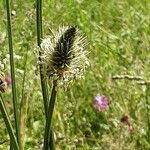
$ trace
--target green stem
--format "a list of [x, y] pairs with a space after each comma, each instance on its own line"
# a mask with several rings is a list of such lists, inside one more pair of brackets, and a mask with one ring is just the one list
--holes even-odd
[[146, 106], [147, 120], [148, 129], [147, 134], [148, 140], [150, 143], [150, 102], [149, 104], [150, 96], [150, 85], [147, 85], [146, 88]]
[[42, 0], [37, 0], [36, 12], [36, 16], [37, 30], [37, 42], [38, 46], [40, 46], [42, 37]]
[[22, 89], [22, 95], [20, 103], [20, 112], [19, 116], [20, 132], [20, 143], [21, 141], [20, 149], [23, 150], [24, 150], [25, 142], [25, 131], [26, 123], [27, 115], [27, 111], [28, 103], [25, 98], [25, 85], [27, 70], [28, 53], [28, 50], [29, 48], [27, 44], [27, 52], [25, 56], [25, 61], [24, 65], [25, 67], [23, 76]]
[[52, 128], [51, 126], [50, 133], [50, 139], [49, 144], [50, 150], [55, 150], [54, 137], [54, 133]]
[[[43, 98], [44, 106], [46, 121], [48, 117], [48, 90], [46, 78], [42, 71], [42, 65], [39, 66], [40, 70], [40, 73], [41, 85]], [[37, 18], [37, 43], [39, 47], [40, 47], [42, 36], [42, 0], [37, 0], [37, 11], [36, 9], [37, 14], [36, 12]], [[51, 131], [50, 136], [50, 137], [48, 136], [49, 132], [48, 134], [47, 132], [47, 136], [50, 138], [50, 145], [53, 145], [53, 146], [50, 147], [54, 147], [53, 141], [53, 131]], [[40, 55], [41, 57], [41, 53], [39, 50], [39, 61], [41, 61]]]
[[13, 51], [12, 38], [11, 23], [10, 11], [10, 7], [9, 0], [6, 0], [7, 14], [7, 24], [8, 38], [9, 46], [10, 62], [11, 73], [12, 85], [12, 92], [13, 100], [14, 116], [15, 122], [16, 136], [19, 144], [20, 144], [19, 131], [19, 120], [18, 115], [19, 117], [18, 113], [19, 115], [18, 110], [18, 106], [17, 108], [18, 103], [16, 94], [15, 73], [14, 69], [15, 71], [14, 64]]
[[51, 97], [49, 103], [48, 112], [47, 116], [48, 116], [46, 120], [46, 124], [44, 138], [44, 149], [42, 150], [49, 150], [49, 143], [50, 145], [50, 150], [53, 150], [54, 145], [52, 140], [50, 143], [50, 139], [53, 139], [52, 136], [51, 132], [50, 134], [51, 130], [51, 125], [53, 112], [55, 103], [56, 95], [56, 84], [54, 83], [52, 90]]
[[11, 140], [13, 144], [13, 146], [15, 150], [19, 150], [19, 146], [18, 145], [17, 140], [13, 131], [12, 125], [11, 124], [10, 119], [6, 110], [6, 108], [4, 104], [2, 95], [0, 93], [0, 99], [1, 97], [0, 102], [0, 108], [2, 115], [3, 118], [8, 132]]
[[[37, 0], [36, 14], [37, 20], [36, 18], [37, 28], [37, 43], [39, 47], [40, 47], [42, 36], [42, 0]], [[48, 104], [48, 92], [47, 81], [45, 76], [42, 71], [42, 65], [39, 65], [40, 71], [41, 86], [42, 90], [43, 99], [44, 105], [45, 115], [47, 119]], [[39, 61], [41, 61], [40, 55], [41, 57], [41, 53], [39, 50]]]
[[10, 150], [13, 150], [13, 143], [11, 139], [10, 142]]

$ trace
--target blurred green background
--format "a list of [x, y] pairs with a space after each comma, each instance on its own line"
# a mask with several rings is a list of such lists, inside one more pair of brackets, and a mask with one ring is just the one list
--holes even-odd
[[[56, 29], [62, 25], [76, 25], [86, 34], [89, 45], [88, 48], [89, 53], [88, 57], [91, 64], [90, 68], [86, 72], [85, 79], [75, 83], [66, 90], [63, 88], [58, 89], [58, 92], [53, 119], [53, 125], [55, 133], [56, 145], [56, 149], [65, 150], [146, 150], [150, 149], [150, 91], [148, 86], [138, 84], [138, 81], [125, 79], [121, 80], [112, 80], [113, 75], [119, 75], [140, 76], [146, 81], [150, 80], [150, 1], [148, 0], [87, 0], [48, 0], [43, 2], [43, 37], [50, 35], [50, 29]], [[44, 110], [41, 92], [39, 73], [36, 54], [36, 1], [30, 0], [11, 0], [12, 31], [13, 37], [13, 46], [15, 53], [15, 62], [18, 99], [24, 98], [27, 113], [27, 117], [25, 133], [25, 150], [36, 150], [41, 149], [43, 141], [44, 126], [45, 122], [44, 114]], [[6, 6], [5, 1], [0, 0], [0, 61], [6, 62], [4, 71], [9, 75], [8, 43], [7, 36]], [[106, 95], [109, 99], [110, 103], [109, 108], [106, 112], [97, 112], [92, 106], [92, 100], [97, 94]], [[8, 149], [9, 141], [9, 137], [4, 122], [0, 113], [0, 150]], [[10, 88], [3, 94], [8, 111], [13, 122], [13, 113], [11, 93], [11, 88]], [[128, 114], [135, 132], [130, 133], [126, 124], [121, 123], [120, 120], [124, 114]], [[23, 85], [23, 76], [25, 72], [25, 82]]]

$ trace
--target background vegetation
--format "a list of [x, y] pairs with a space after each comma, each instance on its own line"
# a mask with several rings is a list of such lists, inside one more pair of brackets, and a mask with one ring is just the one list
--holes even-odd
[[[56, 0], [43, 1], [43, 36], [50, 34], [50, 29], [57, 29], [61, 24], [70, 25], [77, 25], [87, 36], [89, 44], [89, 59], [91, 63], [91, 67], [86, 72], [84, 80], [75, 83], [67, 89], [60, 88], [58, 94], [53, 119], [53, 125], [55, 129], [56, 149], [62, 149], [72, 150], [76, 149], [95, 150], [146, 150], [150, 149], [150, 92], [148, 85], [142, 85], [137, 81], [133, 79], [114, 80], [111, 78], [115, 75], [120, 75], [139, 76], [143, 78], [144, 82], [150, 80], [150, 0], [128, 0], [124, 1], [110, 0]], [[25, 137], [26, 142], [25, 149], [29, 150], [40, 149], [42, 146], [45, 120], [44, 115], [44, 110], [40, 86], [39, 71], [37, 65], [37, 59], [35, 54], [36, 50], [36, 14], [35, 9], [36, 5], [36, 1], [29, 0], [23, 1], [11, 0], [12, 16], [12, 23], [13, 45], [15, 53], [15, 62], [18, 99], [24, 98], [26, 108], [24, 114], [27, 114]], [[6, 23], [6, 6], [4, 1], [0, 1], [0, 61], [6, 62], [5, 71], [9, 75], [8, 46]], [[109, 108], [105, 113], [97, 112], [92, 106], [92, 100], [96, 94], [106, 95], [109, 99], [110, 103]], [[8, 148], [9, 142], [9, 137], [4, 123], [0, 113], [0, 149], [4, 150]], [[3, 94], [9, 114], [13, 121], [12, 108], [11, 88], [10, 88]], [[121, 117], [125, 114], [129, 114], [134, 129], [134, 133], [130, 133], [126, 125], [120, 122]], [[25, 81], [22, 77], [25, 76]]]

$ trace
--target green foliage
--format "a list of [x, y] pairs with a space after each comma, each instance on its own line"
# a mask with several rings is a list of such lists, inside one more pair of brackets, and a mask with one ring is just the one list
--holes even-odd
[[[43, 37], [51, 33], [49, 29], [54, 29], [63, 24], [72, 25], [76, 25], [84, 31], [89, 43], [89, 59], [91, 63], [91, 67], [86, 72], [85, 79], [77, 82], [72, 85], [67, 89], [59, 88], [53, 118], [53, 126], [55, 130], [56, 149], [65, 149], [108, 150], [148, 150], [150, 147], [149, 137], [150, 133], [149, 121], [150, 111], [150, 105], [149, 101], [150, 93], [149, 87], [139, 84], [138, 81], [125, 79], [121, 80], [112, 80], [113, 75], [121, 75], [140, 76], [146, 81], [150, 80], [150, 35], [150, 0], [128, 0], [124, 1], [106, 0], [77, 0], [73, 1], [67, 0], [52, 0], [48, 1], [43, 1]], [[27, 117], [25, 133], [25, 150], [39, 149], [42, 147], [45, 121], [44, 114], [44, 108], [40, 86], [40, 80], [39, 71], [37, 68], [37, 57], [35, 53], [36, 46], [36, 12], [35, 14], [36, 1], [27, 0], [22, 2], [15, 0], [11, 2], [12, 12], [12, 24], [13, 46], [15, 53], [16, 83], [17, 85], [17, 97], [20, 102], [22, 95], [27, 105]], [[6, 7], [2, 0], [0, 2], [0, 62], [4, 59], [8, 53], [8, 45], [6, 30]], [[98, 93], [105, 95], [109, 98], [110, 104], [108, 111], [103, 113], [97, 112], [92, 106], [92, 100]], [[7, 149], [9, 144], [9, 139], [2, 118], [0, 113], [0, 142], [7, 141], [0, 145], [0, 149]], [[12, 102], [10, 90], [9, 88], [6, 93], [3, 94], [9, 115], [14, 124], [12, 110]], [[131, 117], [131, 121], [134, 128], [134, 132], [130, 134], [126, 125], [120, 122], [122, 115], [127, 114]], [[25, 84], [22, 78], [26, 69]], [[5, 71], [9, 75], [9, 69], [6, 64]], [[24, 90], [23, 95], [21, 90]]]

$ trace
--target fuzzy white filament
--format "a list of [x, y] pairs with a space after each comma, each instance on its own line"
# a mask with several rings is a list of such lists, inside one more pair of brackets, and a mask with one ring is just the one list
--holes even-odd
[[75, 78], [82, 77], [84, 72], [87, 65], [88, 60], [86, 56], [87, 52], [86, 48], [87, 44], [85, 36], [80, 32], [78, 28], [74, 27], [68, 27], [63, 26], [58, 29], [58, 31], [52, 33], [54, 34], [42, 40], [41, 47], [41, 62], [43, 66], [43, 70], [48, 76], [48, 77], [58, 81], [58, 83], [62, 83], [70, 81]]

